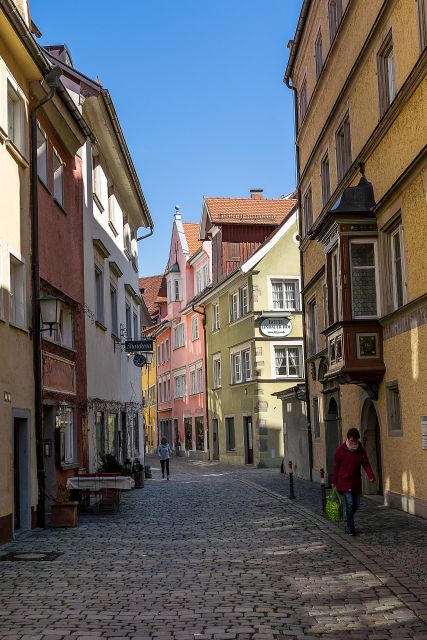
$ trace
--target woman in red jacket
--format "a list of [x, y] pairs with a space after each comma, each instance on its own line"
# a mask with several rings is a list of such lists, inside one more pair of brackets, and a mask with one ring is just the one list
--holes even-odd
[[345, 442], [337, 448], [335, 455], [332, 483], [343, 497], [345, 502], [347, 526], [350, 535], [356, 535], [356, 531], [354, 521], [354, 516], [359, 506], [362, 492], [361, 471], [362, 465], [371, 482], [375, 482], [375, 476], [367, 458], [366, 452], [360, 442], [360, 434], [357, 428], [350, 428], [347, 433], [347, 438]]

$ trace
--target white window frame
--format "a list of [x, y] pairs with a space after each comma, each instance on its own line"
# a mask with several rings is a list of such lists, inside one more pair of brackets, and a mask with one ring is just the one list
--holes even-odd
[[[299, 276], [291, 275], [277, 275], [268, 277], [268, 299], [269, 309], [275, 311], [301, 311], [301, 279]], [[284, 287], [285, 283], [296, 283], [296, 293], [295, 297], [296, 307], [292, 308], [286, 305], [286, 299]], [[273, 283], [281, 283], [283, 291], [283, 307], [274, 307], [273, 300]]]
[[241, 318], [249, 313], [249, 288], [247, 284], [239, 289], [240, 299], [240, 308]]
[[[48, 186], [48, 139], [46, 134], [44, 130], [39, 122], [37, 122], [37, 137], [40, 135], [43, 139], [43, 143], [39, 146], [37, 139], [37, 172], [38, 178], [42, 181], [45, 186]], [[40, 150], [43, 146], [43, 154], [41, 154]]]
[[68, 405], [66, 406], [59, 406], [56, 418], [56, 428], [60, 430], [60, 460], [61, 466], [65, 466], [72, 464], [76, 461], [76, 433], [75, 410], [73, 406]]
[[[230, 364], [231, 384], [238, 384], [244, 382], [248, 382], [253, 379], [252, 352], [251, 343], [245, 343], [230, 349]], [[249, 352], [249, 358], [246, 357]]]
[[233, 292], [231, 292], [229, 297], [230, 309], [230, 323], [234, 322], [240, 318], [239, 313], [239, 291], [237, 290]]
[[27, 320], [26, 297], [26, 266], [22, 256], [9, 249], [9, 324], [22, 329], [26, 329]]
[[396, 95], [395, 80], [394, 46], [391, 28], [377, 53], [377, 67], [378, 89], [379, 105], [380, 117], [382, 117], [393, 101]]
[[[284, 341], [282, 342], [271, 342], [270, 345], [271, 371], [271, 377], [274, 379], [287, 379], [291, 380], [299, 379], [303, 379], [304, 375], [304, 358], [303, 341]], [[301, 353], [300, 366], [300, 375], [281, 375], [276, 372], [276, 350], [281, 348], [286, 348], [284, 349], [295, 348], [299, 348]], [[287, 358], [288, 363], [288, 355]]]
[[[405, 305], [407, 301], [406, 279], [405, 268], [404, 251], [403, 228], [401, 223], [390, 232], [390, 238], [392, 277], [393, 299], [395, 310]], [[399, 306], [398, 297], [397, 283], [396, 260], [395, 247], [394, 240], [396, 236], [398, 236], [400, 251], [401, 274], [402, 280], [402, 304]]]
[[[54, 198], [58, 204], [62, 207], [64, 206], [64, 163], [59, 153], [53, 147], [53, 192]], [[58, 182], [58, 175], [60, 179], [59, 184], [59, 188], [57, 188]], [[55, 161], [59, 161], [57, 166], [55, 169]]]
[[198, 340], [199, 338], [199, 323], [197, 314], [196, 314], [192, 316], [192, 341]]
[[185, 324], [182, 322], [173, 327], [173, 349], [177, 349], [185, 346]]
[[221, 354], [215, 354], [212, 359], [213, 373], [213, 384], [215, 389], [221, 388]]
[[[352, 238], [350, 241], [349, 253], [351, 292], [351, 303], [352, 319], [369, 319], [378, 318], [380, 315], [380, 293], [379, 278], [378, 255], [378, 251], [377, 240], [373, 238]], [[374, 266], [369, 268], [374, 269], [375, 277], [376, 301], [376, 314], [368, 316], [367, 315], [359, 316], [361, 315], [355, 316], [353, 310], [353, 281], [352, 250], [352, 245], [356, 245], [359, 244], [372, 244], [374, 247]]]
[[196, 363], [196, 393], [199, 394], [203, 392], [203, 368], [201, 360], [200, 362]]
[[[25, 146], [25, 120], [26, 100], [25, 95], [14, 78], [11, 73], [7, 70], [6, 108], [6, 113], [7, 131], [9, 139], [19, 152], [24, 156]], [[10, 130], [9, 109], [11, 101], [13, 104], [13, 127], [12, 136]]]
[[196, 392], [196, 369], [195, 365], [193, 365], [189, 367], [189, 395], [194, 395]]
[[185, 368], [183, 369], [175, 370], [173, 374], [174, 378], [174, 399], [178, 399], [186, 397], [187, 393], [187, 387], [186, 372]]
[[212, 331], [216, 331], [220, 329], [220, 306], [219, 301], [214, 301], [211, 306], [212, 312]]

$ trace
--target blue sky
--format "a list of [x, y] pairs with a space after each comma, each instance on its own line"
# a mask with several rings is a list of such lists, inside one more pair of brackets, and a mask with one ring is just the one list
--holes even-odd
[[282, 82], [288, 55], [287, 43], [293, 37], [302, 0], [137, 0], [133, 4], [108, 0], [75, 0], [71, 3], [55, 0], [31, 0], [30, 6], [33, 19], [43, 34], [41, 44], [68, 44], [76, 68], [91, 77], [99, 77], [112, 96], [154, 221], [155, 235], [139, 244], [141, 276], [162, 272], [167, 259], [174, 206], [179, 203], [184, 221], [199, 222], [203, 196], [232, 197], [248, 197], [250, 188], [264, 188], [265, 197], [278, 197], [292, 190], [295, 184], [293, 113], [292, 93]]

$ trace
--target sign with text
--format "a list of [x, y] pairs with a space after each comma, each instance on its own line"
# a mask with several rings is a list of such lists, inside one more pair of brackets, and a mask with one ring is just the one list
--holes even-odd
[[289, 318], [265, 318], [260, 325], [260, 332], [264, 335], [270, 337], [277, 338], [286, 337], [291, 333], [292, 329], [292, 324]]
[[125, 340], [125, 351], [129, 353], [145, 352], [149, 351], [153, 351], [153, 339], [143, 339], [139, 340]]

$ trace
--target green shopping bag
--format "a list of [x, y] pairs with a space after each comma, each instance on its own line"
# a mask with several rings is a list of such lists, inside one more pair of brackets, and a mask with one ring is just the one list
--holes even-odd
[[341, 498], [335, 486], [327, 497], [326, 504], [325, 515], [327, 519], [333, 522], [339, 522], [343, 520], [343, 506]]

